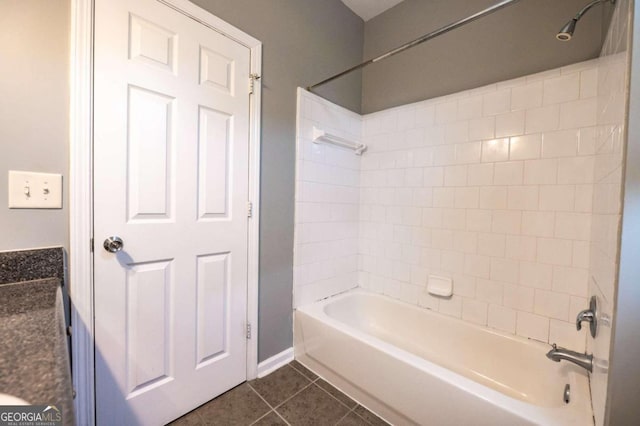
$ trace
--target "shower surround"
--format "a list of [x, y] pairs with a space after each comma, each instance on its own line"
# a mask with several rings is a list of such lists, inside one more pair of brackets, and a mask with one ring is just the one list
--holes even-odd
[[[545, 342], [553, 342], [577, 350], [585, 350], [585, 332], [576, 332], [573, 317], [587, 306], [589, 255], [595, 160], [598, 62], [594, 60], [484, 87], [362, 116], [360, 129], [354, 124], [358, 116], [305, 91], [299, 91], [298, 168], [294, 289], [297, 306], [338, 293], [356, 285], [466, 321]], [[342, 148], [311, 143], [312, 126], [367, 143], [368, 149], [361, 158]], [[425, 291], [429, 274], [453, 277], [455, 294], [449, 298], [434, 297]], [[351, 215], [340, 219], [328, 212], [348, 208]], [[353, 262], [353, 241], [358, 239], [357, 269]], [[342, 258], [337, 249], [347, 250], [349, 256]]]
[[358, 253], [360, 178], [360, 158], [352, 151], [330, 145], [312, 143], [314, 126], [332, 134], [353, 140], [361, 140], [362, 119], [359, 115], [298, 88], [296, 188], [294, 255], [294, 307], [300, 306], [345, 291], [358, 285]]
[[[590, 379], [595, 425], [605, 424], [608, 368], [617, 283], [629, 85], [629, 43], [633, 4], [628, 0], [618, 0], [600, 57], [594, 60], [417, 103], [359, 116], [299, 89], [296, 229], [294, 289], [297, 306], [337, 294], [357, 286], [479, 325], [545, 342], [550, 342], [594, 354], [594, 369]], [[370, 147], [361, 158], [341, 148], [311, 143], [313, 126], [364, 142]], [[601, 322], [595, 340], [575, 330], [574, 318], [592, 296], [598, 297]], [[439, 298], [426, 293], [427, 278], [431, 273], [453, 277], [455, 294], [449, 298]], [[347, 218], [328, 213], [348, 208], [352, 215]], [[353, 262], [354, 234], [357, 241], [357, 267]], [[342, 260], [338, 250], [350, 253]], [[331, 221], [341, 224], [334, 230]]]
[[600, 58], [598, 78], [596, 158], [594, 172], [594, 197], [591, 236], [589, 290], [589, 296], [595, 295], [599, 302], [600, 319], [610, 319], [601, 321], [596, 338], [587, 340], [587, 352], [594, 355], [594, 371], [590, 376], [594, 416], [596, 425], [605, 424], [609, 360], [613, 317], [614, 319], [620, 248], [620, 233], [622, 214], [622, 183], [624, 172], [628, 106], [630, 57], [630, 28], [632, 28], [633, 4], [630, 0], [618, 0]]
[[[371, 148], [361, 163], [360, 286], [474, 323], [545, 342], [553, 342], [578, 350], [585, 349], [585, 332], [576, 332], [573, 318], [587, 306], [589, 253], [596, 127], [597, 61], [592, 61], [364, 116], [364, 138]], [[423, 289], [429, 274], [449, 276], [454, 279], [454, 295], [448, 299], [431, 296]]]

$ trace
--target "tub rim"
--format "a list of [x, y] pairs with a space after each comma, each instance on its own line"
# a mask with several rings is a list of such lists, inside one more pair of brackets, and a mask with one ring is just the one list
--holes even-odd
[[[398, 359], [425, 374], [429, 374], [461, 390], [474, 395], [515, 415], [543, 424], [571, 424], [576, 421], [580, 424], [593, 424], [593, 416], [590, 395], [589, 377], [580, 371], [578, 367], [566, 364], [567, 378], [572, 390], [572, 398], [570, 404], [559, 404], [555, 406], [539, 405], [510, 396], [459, 373], [362, 331], [327, 314], [324, 308], [330, 304], [353, 296], [362, 295], [380, 299], [387, 303], [394, 303], [417, 311], [427, 315], [435, 315], [482, 333], [488, 333], [526, 345], [543, 355], [551, 345], [475, 324], [397, 299], [361, 288], [356, 287], [321, 300], [295, 308], [295, 315], [299, 313], [324, 323], [337, 331], [359, 341], [375, 350], [381, 351], [387, 355]], [[299, 322], [294, 320], [294, 327]], [[305, 352], [305, 356], [313, 358]], [[559, 391], [558, 399], [562, 396]]]

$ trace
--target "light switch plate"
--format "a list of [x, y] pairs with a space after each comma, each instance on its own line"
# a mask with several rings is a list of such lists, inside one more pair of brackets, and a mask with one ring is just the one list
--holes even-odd
[[62, 208], [62, 175], [57, 174], [17, 171], [9, 171], [8, 182], [8, 204], [9, 208], [18, 209], [58, 209]]

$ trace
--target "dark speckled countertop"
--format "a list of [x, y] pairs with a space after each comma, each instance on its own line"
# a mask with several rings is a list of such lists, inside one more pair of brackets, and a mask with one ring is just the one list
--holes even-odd
[[23, 399], [31, 404], [40, 405], [54, 405], [62, 410], [65, 426], [74, 424], [73, 416], [72, 389], [65, 332], [60, 279], [52, 278], [0, 285], [0, 391]]

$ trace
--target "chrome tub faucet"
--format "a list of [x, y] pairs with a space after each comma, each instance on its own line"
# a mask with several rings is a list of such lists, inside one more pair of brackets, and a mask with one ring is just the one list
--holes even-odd
[[574, 351], [560, 347], [559, 347], [554, 343], [551, 350], [545, 355], [552, 361], [559, 362], [562, 360], [566, 360], [575, 364], [585, 369], [590, 372], [593, 372], [593, 355], [584, 354]]

